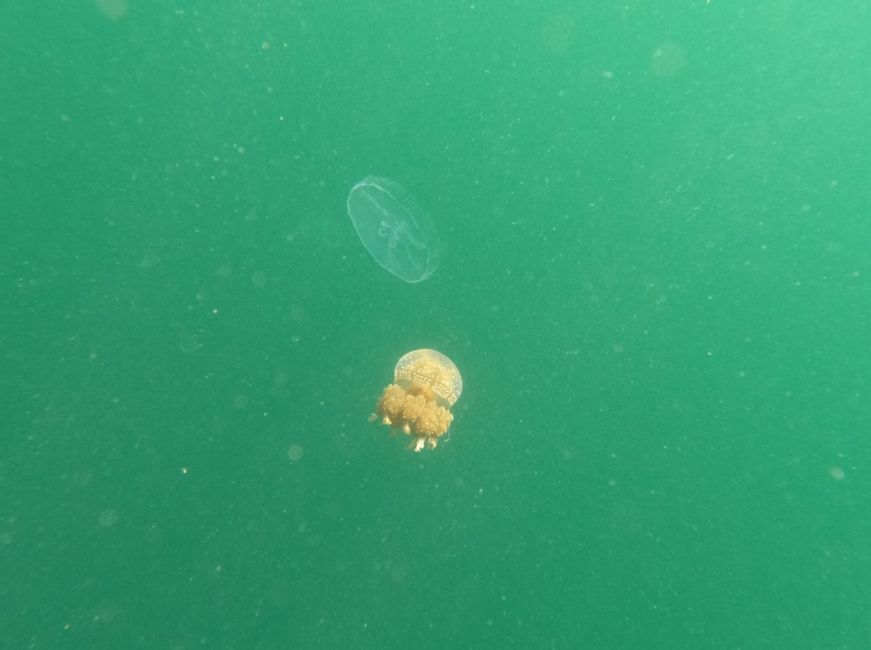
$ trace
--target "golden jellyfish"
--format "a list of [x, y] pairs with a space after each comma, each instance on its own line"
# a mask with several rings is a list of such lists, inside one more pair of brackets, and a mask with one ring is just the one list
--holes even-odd
[[433, 349], [418, 349], [403, 355], [396, 364], [394, 371], [394, 382], [386, 387], [378, 401], [372, 420], [380, 416], [382, 423], [413, 438], [409, 446], [417, 453], [426, 447], [436, 448], [439, 438], [447, 432], [453, 419], [451, 408], [460, 397], [462, 390], [462, 378], [456, 366], [448, 357]]

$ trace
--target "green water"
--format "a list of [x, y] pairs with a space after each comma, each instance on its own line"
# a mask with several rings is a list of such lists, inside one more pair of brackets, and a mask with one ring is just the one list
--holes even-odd
[[[866, 1], [502, 2], [219, 2], [8, 0], [0, 9], [0, 533], [0, 645], [4, 648], [317, 648], [866, 649], [871, 647], [871, 373], [871, 158], [871, 3]], [[429, 213], [445, 244], [440, 268], [422, 284], [406, 284], [378, 266], [362, 246], [344, 209], [349, 188], [369, 174], [398, 180]], [[417, 455], [368, 418], [400, 355], [419, 347], [434, 347], [455, 360], [465, 380], [449, 442]]]

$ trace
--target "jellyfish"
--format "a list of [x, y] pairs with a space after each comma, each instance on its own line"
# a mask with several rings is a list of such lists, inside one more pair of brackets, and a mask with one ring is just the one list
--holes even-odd
[[447, 432], [453, 420], [451, 409], [462, 393], [462, 381], [460, 372], [452, 361], [440, 352], [430, 349], [418, 349], [403, 355], [396, 364], [394, 371], [394, 382], [386, 387], [378, 401], [375, 413], [371, 419], [381, 418], [382, 423], [412, 438], [408, 448], [418, 452], [425, 448], [435, 449], [439, 438]]
[[440, 246], [438, 234], [427, 214], [419, 208], [414, 200], [400, 184], [390, 179], [369, 176], [358, 183], [352, 188], [347, 198], [347, 210], [353, 225], [363, 245], [380, 266], [406, 282], [413, 283], [421, 282], [434, 273], [439, 264]]

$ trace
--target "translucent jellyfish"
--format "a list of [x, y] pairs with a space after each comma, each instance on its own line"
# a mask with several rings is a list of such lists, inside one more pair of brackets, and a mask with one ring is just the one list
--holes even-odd
[[351, 190], [347, 199], [348, 214], [363, 245], [380, 266], [406, 282], [415, 283], [425, 280], [436, 270], [439, 260], [439, 247], [437, 233], [431, 221], [400, 184], [389, 179], [370, 176], [357, 183]]
[[427, 447], [431, 449], [436, 447], [439, 438], [447, 432], [453, 419], [451, 408], [460, 397], [462, 390], [462, 378], [456, 365], [444, 355], [432, 349], [420, 349], [408, 353], [401, 357], [394, 368], [394, 382], [386, 387], [378, 401], [375, 414], [370, 419], [381, 418], [382, 423], [412, 438], [409, 447], [418, 452]]

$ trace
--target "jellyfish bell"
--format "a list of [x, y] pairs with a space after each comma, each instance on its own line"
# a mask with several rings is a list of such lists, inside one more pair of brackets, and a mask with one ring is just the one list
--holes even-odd
[[435, 350], [429, 349], [420, 349], [407, 353], [401, 357], [394, 368], [394, 379], [397, 384], [409, 389], [417, 388], [433, 393], [435, 398], [448, 408], [452, 407], [459, 398], [462, 392], [462, 380], [459, 370], [453, 362], [443, 354]]
[[375, 417], [380, 417], [382, 423], [413, 438], [409, 446], [418, 452], [425, 448], [436, 448], [439, 437], [447, 433], [453, 419], [451, 409], [462, 393], [462, 378], [456, 366], [449, 358], [437, 351], [429, 349], [419, 349], [403, 355], [394, 368], [394, 382], [385, 388], [377, 404]]

